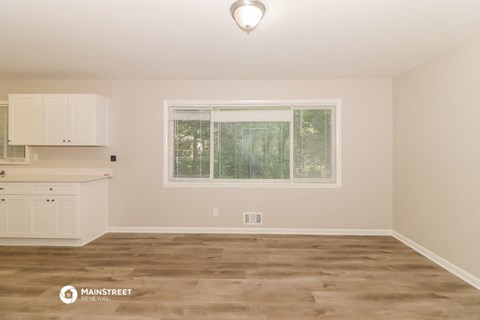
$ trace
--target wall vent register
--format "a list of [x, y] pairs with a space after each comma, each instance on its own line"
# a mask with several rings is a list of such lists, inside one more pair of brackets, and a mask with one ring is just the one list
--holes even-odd
[[243, 219], [244, 225], [262, 225], [263, 221], [263, 214], [260, 212], [244, 212], [243, 215]]

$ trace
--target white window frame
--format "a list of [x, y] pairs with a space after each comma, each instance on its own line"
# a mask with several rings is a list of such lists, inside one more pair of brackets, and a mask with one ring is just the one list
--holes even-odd
[[[11, 164], [12, 165], [26, 164], [30, 164], [30, 150], [29, 146], [24, 146], [25, 148], [25, 158], [19, 159], [0, 158], [0, 164], [3, 165]], [[8, 101], [0, 101], [0, 107], [3, 108], [8, 108]], [[6, 142], [8, 143], [8, 138]]]
[[[321, 99], [319, 100], [235, 100], [216, 100], [212, 101], [198, 100], [164, 100], [163, 107], [163, 186], [169, 188], [303, 188], [326, 189], [338, 189], [342, 187], [341, 130], [341, 99]], [[336, 181], [332, 183], [318, 182], [295, 182], [291, 179], [287, 180], [248, 180], [244, 181], [232, 180], [213, 181], [209, 179], [199, 179], [188, 181], [169, 181], [169, 134], [169, 109], [171, 106], [176, 107], [214, 108], [215, 107], [237, 107], [260, 106], [281, 106], [312, 107], [326, 105], [335, 106], [335, 163]], [[293, 148], [293, 120], [290, 126], [290, 143]]]

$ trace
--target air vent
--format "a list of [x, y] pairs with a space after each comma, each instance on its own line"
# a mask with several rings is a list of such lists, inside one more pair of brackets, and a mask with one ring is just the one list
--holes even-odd
[[263, 217], [261, 212], [245, 212], [244, 211], [243, 216], [244, 225], [261, 225], [263, 221]]

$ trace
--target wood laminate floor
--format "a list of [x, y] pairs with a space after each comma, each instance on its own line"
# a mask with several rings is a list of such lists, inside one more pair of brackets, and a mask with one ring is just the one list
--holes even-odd
[[[81, 248], [37, 247], [0, 247], [0, 319], [67, 319], [94, 320], [119, 319], [142, 320], [149, 319], [174, 320], [183, 319], [214, 320], [244, 319], [248, 320], [281, 319], [301, 320], [306, 319], [389, 319], [413, 320], [418, 319], [480, 320], [480, 292], [391, 237], [324, 236], [168, 234], [108, 234]], [[80, 296], [74, 304], [66, 305], [59, 300], [59, 289], [66, 285], [72, 285], [79, 291], [83, 288], [132, 289], [132, 296], [110, 296], [110, 301], [82, 301]]]

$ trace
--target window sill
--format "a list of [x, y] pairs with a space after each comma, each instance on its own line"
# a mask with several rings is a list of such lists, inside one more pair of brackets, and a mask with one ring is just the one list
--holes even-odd
[[0, 165], [29, 165], [30, 163], [30, 161], [28, 160], [16, 160], [0, 159]]
[[221, 188], [244, 189], [341, 189], [343, 184], [337, 183], [324, 184], [314, 183], [206, 183], [172, 182], [164, 182], [163, 185], [164, 188]]

